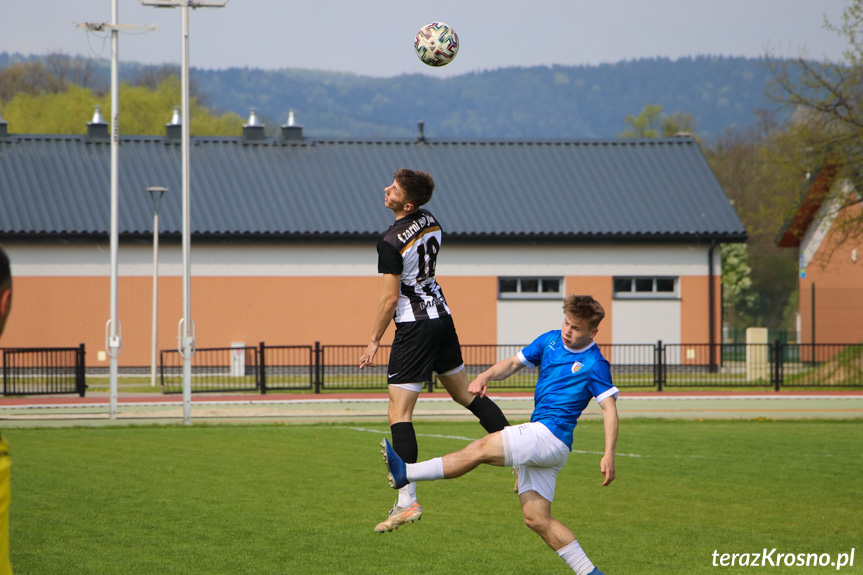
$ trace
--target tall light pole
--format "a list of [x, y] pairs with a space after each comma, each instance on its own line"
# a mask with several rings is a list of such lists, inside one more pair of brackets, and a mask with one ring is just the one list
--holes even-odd
[[119, 31], [123, 30], [136, 32], [153, 30], [156, 26], [135, 26], [118, 24], [118, 0], [112, 0], [111, 23], [89, 23], [77, 24], [78, 27], [93, 31], [110, 30], [112, 42], [111, 75], [111, 140], [110, 164], [111, 168], [110, 247], [111, 257], [110, 304], [110, 318], [106, 324], [106, 350], [110, 359], [109, 367], [110, 385], [110, 419], [117, 418], [117, 397], [118, 357], [121, 351], [122, 329], [118, 317], [118, 168], [119, 142], [119, 104], [118, 87]]
[[189, 148], [190, 137], [189, 128], [191, 121], [189, 110], [189, 8], [219, 8], [225, 6], [229, 0], [139, 0], [144, 5], [165, 8], [181, 8], [182, 16], [181, 34], [182, 39], [181, 86], [182, 123], [181, 138], [182, 160], [182, 214], [183, 226], [182, 237], [183, 259], [183, 316], [178, 325], [178, 350], [183, 359], [183, 418], [185, 424], [191, 424], [191, 361], [195, 351], [195, 330], [191, 315], [190, 247]]
[[155, 388], [156, 382], [158, 343], [158, 258], [159, 236], [159, 213], [161, 201], [168, 189], [163, 187], [149, 187], [145, 190], [150, 194], [152, 200], [154, 209], [153, 238], [153, 289], [152, 318], [151, 373], [151, 386]]

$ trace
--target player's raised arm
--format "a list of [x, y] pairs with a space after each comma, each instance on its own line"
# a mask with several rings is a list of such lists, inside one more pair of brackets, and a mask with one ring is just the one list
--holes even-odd
[[603, 412], [605, 441], [605, 451], [600, 463], [600, 470], [604, 477], [603, 486], [609, 485], [615, 478], [615, 459], [619, 425], [618, 420], [618, 413], [616, 407], [616, 400], [615, 396], [609, 396], [602, 400], [599, 404]]
[[380, 340], [391, 322], [397, 305], [399, 294], [400, 276], [392, 274], [383, 274], [383, 287], [370, 341], [364, 353], [360, 359], [359, 368], [362, 369], [366, 366], [375, 367], [374, 359], [380, 344]]
[[524, 367], [518, 356], [517, 354], [508, 359], [502, 360], [477, 376], [470, 384], [468, 389], [471, 394], [483, 397], [486, 395], [487, 387], [489, 381], [501, 381], [507, 378]]

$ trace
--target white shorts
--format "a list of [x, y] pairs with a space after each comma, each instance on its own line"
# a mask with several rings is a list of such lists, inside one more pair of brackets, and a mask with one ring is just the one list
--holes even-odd
[[505, 465], [518, 467], [518, 492], [534, 491], [549, 501], [553, 501], [557, 475], [566, 463], [570, 450], [565, 444], [552, 434], [546, 426], [539, 422], [532, 422], [504, 428], [502, 432], [505, 454]]

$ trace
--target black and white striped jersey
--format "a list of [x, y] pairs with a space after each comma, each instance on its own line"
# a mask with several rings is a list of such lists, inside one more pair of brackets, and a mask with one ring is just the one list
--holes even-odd
[[413, 322], [419, 320], [433, 319], [451, 314], [442, 291], [435, 279], [436, 260], [442, 241], [442, 231], [436, 218], [427, 210], [420, 209], [412, 214], [397, 220], [389, 227], [378, 245], [378, 273], [397, 274], [401, 276], [399, 298], [394, 317], [396, 323]]

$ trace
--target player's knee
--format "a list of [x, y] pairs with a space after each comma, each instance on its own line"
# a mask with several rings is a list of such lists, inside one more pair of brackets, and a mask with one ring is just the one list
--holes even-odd
[[494, 459], [494, 444], [490, 434], [474, 441], [466, 448], [473, 452], [475, 458], [481, 463], [490, 464]]
[[524, 513], [524, 524], [533, 531], [541, 535], [544, 533], [548, 525], [548, 518], [542, 516], [529, 513]]
[[550, 514], [542, 508], [538, 508], [535, 506], [528, 505], [522, 507], [523, 516], [525, 525], [532, 530], [542, 536], [550, 529], [553, 520]]

